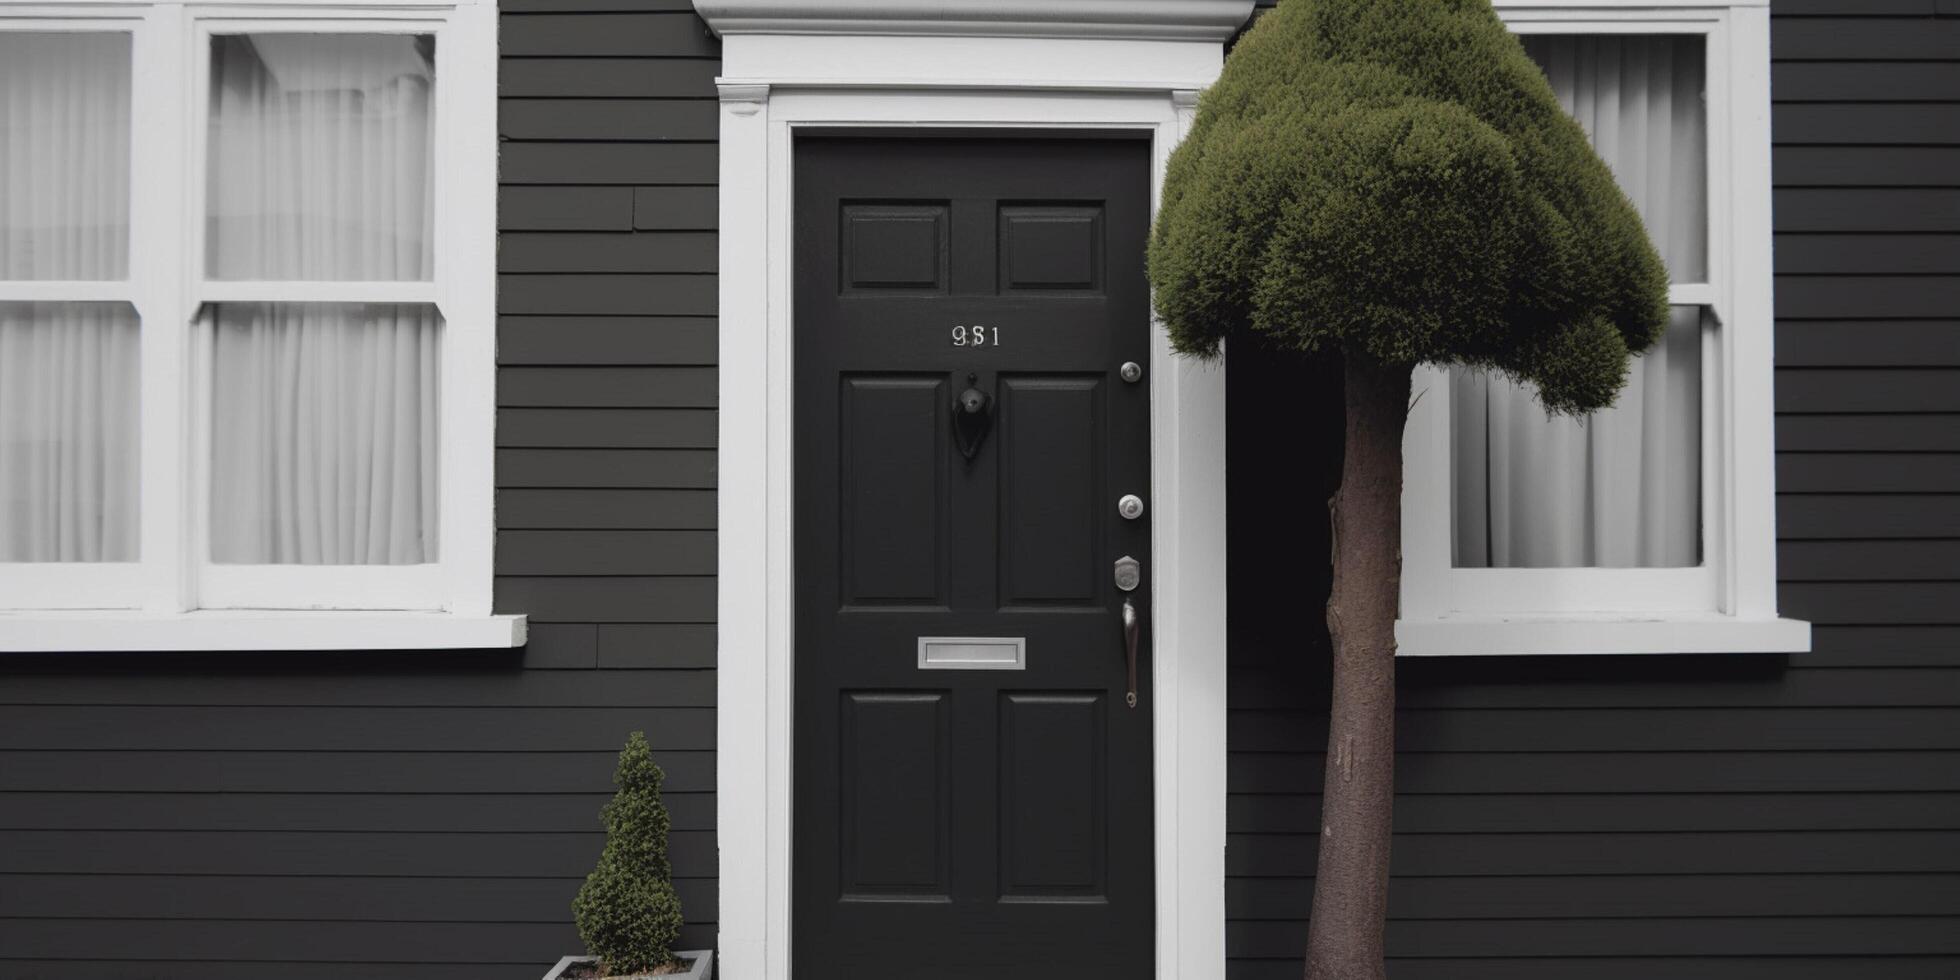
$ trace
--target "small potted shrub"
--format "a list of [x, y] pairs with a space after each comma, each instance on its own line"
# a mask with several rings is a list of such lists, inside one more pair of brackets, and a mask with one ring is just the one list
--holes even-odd
[[704, 980], [711, 978], [712, 951], [673, 951], [683, 921], [680, 903], [674, 889], [668, 851], [669, 816], [659, 794], [664, 773], [653, 761], [643, 733], [633, 732], [622, 750], [614, 779], [620, 789], [601, 813], [608, 835], [599, 861], [580, 889], [573, 903], [576, 925], [590, 955], [563, 957], [544, 979], [603, 978], [625, 980], [659, 976]]

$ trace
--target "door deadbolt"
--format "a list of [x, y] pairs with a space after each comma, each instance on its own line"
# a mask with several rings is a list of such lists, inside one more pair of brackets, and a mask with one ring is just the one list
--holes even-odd
[[1140, 563], [1133, 557], [1126, 555], [1114, 561], [1114, 583], [1117, 588], [1124, 592], [1134, 591], [1140, 583]]
[[1127, 520], [1136, 520], [1143, 515], [1145, 508], [1143, 500], [1135, 494], [1126, 494], [1119, 499], [1117, 506], [1120, 516]]
[[1141, 365], [1134, 361], [1126, 361], [1119, 367], [1119, 374], [1123, 381], [1130, 383], [1136, 383], [1142, 378], [1143, 372]]

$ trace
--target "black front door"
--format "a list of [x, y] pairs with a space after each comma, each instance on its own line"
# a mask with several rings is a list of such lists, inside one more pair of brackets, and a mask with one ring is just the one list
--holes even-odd
[[[1148, 364], [1148, 311], [1142, 256], [1148, 220], [1149, 144], [1137, 139], [837, 138], [799, 140], [795, 156], [796, 647], [793, 971], [797, 979], [1146, 978], [1154, 963], [1150, 694], [1146, 635], [1138, 647], [1136, 706], [1129, 706], [1125, 600], [1148, 630], [1149, 379], [1124, 363]], [[1143, 584], [1128, 593], [1116, 585], [1115, 566], [1126, 556], [1138, 562]], [[1119, 514], [1124, 495], [1136, 495], [1146, 513]]]

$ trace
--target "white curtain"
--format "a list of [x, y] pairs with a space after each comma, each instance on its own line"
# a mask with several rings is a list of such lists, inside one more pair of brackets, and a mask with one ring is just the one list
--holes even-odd
[[221, 304], [215, 314], [212, 481], [212, 560], [222, 563], [275, 564], [417, 564], [437, 559], [438, 316], [425, 305]]
[[214, 37], [208, 189], [207, 275], [223, 280], [427, 280], [433, 272], [432, 131], [433, 50], [429, 38], [409, 35], [262, 34]]
[[[108, 562], [136, 560], [138, 549], [138, 325], [132, 308], [123, 303], [15, 303], [0, 303], [0, 562]], [[0, 32], [0, 280], [121, 280], [127, 277], [130, 162], [131, 39], [123, 33]]]
[[[213, 317], [212, 560], [224, 563], [319, 564], [416, 564], [437, 560], [439, 316], [427, 305], [221, 304]], [[405, 35], [264, 34], [213, 39], [207, 274], [216, 279], [341, 281], [426, 280], [433, 276], [431, 102], [434, 76], [432, 39]]]
[[[1628, 383], [1613, 407], [1581, 419], [1548, 417], [1529, 389], [1503, 376], [1461, 369], [1452, 370], [1451, 393], [1454, 564], [1459, 567], [1683, 567], [1700, 564], [1700, 426], [1702, 309], [1677, 306], [1663, 342], [1633, 364]], [[1568, 111], [1580, 122], [1636, 207], [1676, 282], [1700, 282], [1706, 277], [1706, 203], [1703, 44], [1697, 37], [1536, 36], [1524, 39]]]

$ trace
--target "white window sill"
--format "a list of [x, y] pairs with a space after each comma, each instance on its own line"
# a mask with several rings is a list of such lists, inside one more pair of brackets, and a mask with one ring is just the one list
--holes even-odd
[[1635, 617], [1533, 615], [1529, 616], [1461, 615], [1428, 620], [1399, 619], [1395, 625], [1399, 656], [1488, 656], [1511, 655], [1733, 653], [1802, 653], [1810, 650], [1810, 623], [1785, 618], [1747, 619], [1708, 613], [1669, 613]]
[[85, 652], [501, 649], [522, 646], [527, 635], [524, 615], [465, 616], [436, 612], [308, 611], [265, 610], [206, 610], [177, 614], [100, 611], [0, 613], [0, 652]]

